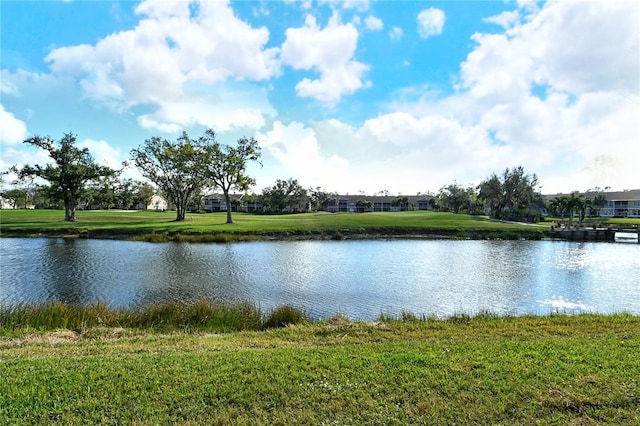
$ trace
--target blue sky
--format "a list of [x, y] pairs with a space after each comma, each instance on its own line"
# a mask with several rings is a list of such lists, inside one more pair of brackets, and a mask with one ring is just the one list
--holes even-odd
[[[475, 185], [494, 172], [520, 165], [538, 176], [544, 193], [582, 191], [598, 186], [621, 190], [640, 187], [637, 166], [640, 153], [639, 33], [640, 3], [636, 1], [366, 1], [156, 1], [5, 1], [1, 2], [0, 170], [15, 164], [47, 162], [46, 155], [20, 143], [32, 135], [48, 135], [58, 140], [66, 131], [76, 133], [80, 145], [89, 147], [97, 160], [115, 167], [128, 158], [130, 150], [154, 135], [174, 139], [184, 130], [196, 138], [209, 126], [217, 131], [220, 142], [232, 144], [241, 136], [256, 137], [263, 149], [263, 167], [250, 168], [257, 180], [256, 193], [278, 179], [297, 178], [301, 184], [343, 193], [401, 193], [436, 192], [445, 184]], [[129, 168], [124, 176], [139, 178], [138, 171]]]

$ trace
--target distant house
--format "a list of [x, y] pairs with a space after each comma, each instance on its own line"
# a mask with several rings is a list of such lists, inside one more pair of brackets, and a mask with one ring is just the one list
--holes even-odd
[[633, 190], [618, 192], [607, 192], [603, 194], [606, 196], [607, 202], [604, 207], [600, 208], [599, 215], [600, 217], [611, 218], [627, 218], [640, 218], [640, 189]]
[[3, 209], [13, 209], [15, 206], [15, 200], [10, 198], [6, 198], [3, 196], [1, 197], [0, 198], [0, 208]]
[[[358, 204], [359, 201], [367, 201], [371, 203], [371, 206], [366, 208], [364, 212], [392, 212], [414, 210], [433, 210], [431, 199], [434, 197], [426, 195], [406, 196], [379, 196], [357, 195], [338, 195], [336, 204], [328, 206], [326, 210], [330, 212], [357, 212], [362, 211]], [[401, 203], [398, 201], [406, 198], [406, 203]]]
[[[263, 209], [263, 204], [252, 197], [248, 197], [243, 194], [229, 194], [232, 206], [231, 207], [232, 211], [249, 212], [261, 212]], [[206, 196], [202, 200], [201, 207], [204, 211], [213, 212], [227, 211], [228, 207], [224, 199], [224, 194], [211, 194]]]
[[150, 203], [146, 206], [146, 210], [150, 210], [163, 211], [169, 210], [169, 204], [165, 198], [157, 194], [155, 194], [151, 199]]
[[[8, 198], [3, 196], [0, 196], [0, 209], [18, 209], [25, 208], [24, 204], [16, 205], [16, 200], [12, 198]], [[32, 204], [34, 203], [29, 203], [26, 207], [28, 209], [33, 209], [36, 207]]]
[[[598, 216], [604, 218], [640, 218], [640, 189], [632, 190], [604, 192], [597, 193], [604, 195], [607, 201], [605, 205], [596, 212], [590, 211], [587, 213], [592, 216]], [[578, 193], [588, 199], [592, 199], [598, 194], [592, 192]], [[548, 195], [545, 196], [549, 201], [557, 197], [565, 196], [571, 194], [560, 194]]]

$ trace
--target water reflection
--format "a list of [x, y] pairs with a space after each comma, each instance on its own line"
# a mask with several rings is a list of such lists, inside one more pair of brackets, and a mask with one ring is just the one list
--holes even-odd
[[205, 298], [222, 301], [252, 301], [267, 310], [284, 303], [300, 306], [316, 317], [329, 317], [339, 313], [358, 319], [374, 319], [382, 313], [396, 315], [404, 310], [426, 315], [449, 316], [458, 313], [474, 314], [485, 310], [501, 314], [548, 313], [555, 311], [640, 312], [640, 245], [595, 244], [562, 242], [494, 241], [330, 241], [262, 242], [220, 245], [172, 243], [156, 244], [100, 240], [29, 239], [0, 239], [0, 304], [11, 306], [18, 303], [57, 300], [73, 303], [89, 303], [99, 300], [117, 306]]

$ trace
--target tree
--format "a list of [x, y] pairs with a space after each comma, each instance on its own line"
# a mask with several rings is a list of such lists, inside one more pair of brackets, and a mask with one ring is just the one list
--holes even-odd
[[361, 199], [356, 201], [356, 204], [357, 212], [362, 213], [366, 211], [371, 208], [373, 204], [371, 201]]
[[149, 179], [176, 208], [176, 222], [185, 220], [187, 206], [191, 200], [207, 183], [207, 155], [199, 146], [197, 142], [190, 139], [188, 133], [184, 132], [175, 142], [157, 137], [148, 138], [139, 148], [131, 150], [131, 156], [136, 166], [145, 178]]
[[607, 203], [607, 200], [606, 195], [602, 194], [596, 194], [593, 198], [591, 204], [592, 208], [593, 207], [592, 211], [592, 215], [596, 215], [595, 212], [599, 212]]
[[315, 211], [322, 210], [327, 210], [329, 206], [335, 206], [338, 202], [338, 194], [324, 191], [319, 187], [314, 188], [310, 188], [306, 191], [309, 195], [310, 205], [311, 210]]
[[438, 207], [442, 210], [456, 213], [460, 213], [461, 210], [465, 210], [469, 211], [472, 205], [473, 199], [473, 188], [467, 188], [467, 189], [456, 183], [448, 185], [441, 188], [436, 198]]
[[577, 193], [578, 192], [573, 192], [567, 197], [566, 202], [566, 208], [568, 212], [569, 222], [568, 226], [572, 229], [573, 223], [573, 218], [576, 212], [579, 214], [579, 221], [581, 225], [582, 219], [582, 211], [586, 210], [585, 205], [585, 198]]
[[19, 177], [36, 176], [49, 182], [48, 194], [51, 199], [63, 201], [65, 212], [65, 221], [76, 222], [76, 211], [79, 200], [87, 184], [102, 177], [115, 176], [118, 172], [108, 167], [98, 165], [90, 154], [88, 148], [81, 149], [75, 146], [76, 138], [72, 133], [66, 133], [60, 141], [56, 143], [48, 137], [35, 136], [23, 142], [37, 147], [46, 150], [54, 163], [43, 166], [38, 165], [32, 166], [26, 165], [19, 172]]
[[150, 203], [151, 203], [152, 199], [155, 194], [155, 190], [153, 186], [146, 182], [134, 181], [133, 186], [133, 190], [134, 196], [133, 203], [134, 205], [143, 204], [145, 211]]
[[488, 206], [491, 218], [510, 220], [528, 220], [531, 216], [536, 217], [543, 204], [543, 199], [537, 190], [539, 185], [536, 174], [531, 175], [524, 172], [524, 167], [520, 166], [512, 169], [506, 168], [501, 177], [494, 173], [478, 186], [478, 199], [484, 202]]
[[307, 191], [300, 185], [296, 179], [290, 178], [287, 180], [278, 179], [273, 186], [263, 189], [262, 194], [263, 205], [267, 207], [269, 211], [276, 213], [281, 213], [287, 210], [291, 213], [302, 211], [306, 211], [306, 206], [308, 199]]
[[106, 209], [108, 210], [116, 206], [118, 199], [118, 191], [121, 184], [119, 180], [112, 176], [100, 178], [90, 189], [90, 194], [87, 195], [87, 204], [97, 206], [101, 209]]
[[568, 205], [568, 196], [560, 196], [556, 197], [550, 201], [549, 206], [552, 212], [556, 216], [561, 216], [561, 223], [564, 222], [564, 216], [567, 211]]
[[20, 173], [20, 171], [16, 165], [13, 165], [9, 170], [2, 173], [2, 175], [12, 174], [17, 176], [17, 178], [11, 182], [13, 189], [21, 192], [12, 191], [13, 197], [7, 196], [9, 199], [18, 196], [19, 201], [15, 203], [14, 208], [18, 208], [21, 206], [22, 208], [27, 209], [30, 201], [33, 201], [34, 194], [36, 185], [35, 184], [36, 176], [32, 175], [25, 175]]
[[233, 223], [232, 216], [232, 204], [230, 198], [230, 190], [246, 191], [255, 184], [255, 180], [248, 175], [246, 170], [248, 161], [259, 161], [261, 155], [259, 143], [254, 139], [244, 137], [238, 140], [236, 146], [222, 145], [216, 141], [216, 137], [215, 133], [212, 129], [208, 129], [199, 141], [200, 146], [204, 148], [208, 158], [205, 170], [205, 176], [217, 187], [222, 190], [227, 208], [227, 219], [226, 223]]
[[115, 203], [119, 208], [124, 209], [130, 209], [133, 205], [136, 196], [135, 191], [136, 187], [136, 183], [131, 179], [126, 179], [119, 182], [115, 189]]
[[408, 210], [408, 206], [409, 202], [408, 197], [401, 197], [399, 196], [391, 202], [391, 206], [399, 208], [402, 212], [402, 210]]
[[502, 183], [497, 175], [494, 172], [490, 177], [481, 183], [478, 187], [478, 198], [485, 201], [489, 211], [489, 216], [494, 219], [498, 218], [502, 212], [504, 200]]
[[6, 199], [7, 203], [11, 206], [12, 209], [17, 209], [19, 205], [26, 205], [27, 191], [24, 189], [13, 188], [2, 193], [2, 196]]

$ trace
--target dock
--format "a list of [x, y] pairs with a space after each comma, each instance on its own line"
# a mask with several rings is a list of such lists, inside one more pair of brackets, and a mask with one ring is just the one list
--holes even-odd
[[640, 228], [636, 227], [607, 227], [605, 228], [582, 228], [568, 229], [562, 228], [556, 229], [552, 229], [546, 233], [550, 238], [570, 241], [591, 242], [608, 242], [631, 243], [640, 243]]

